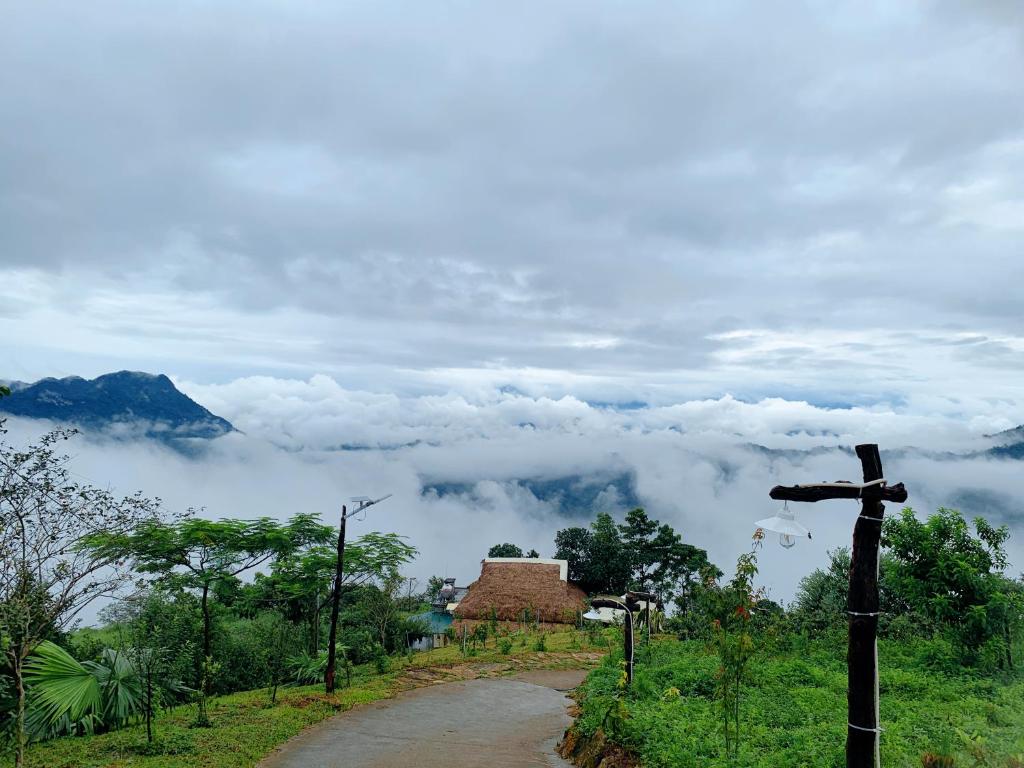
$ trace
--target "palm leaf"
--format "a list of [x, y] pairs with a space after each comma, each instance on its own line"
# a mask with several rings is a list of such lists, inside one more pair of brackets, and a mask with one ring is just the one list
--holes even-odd
[[125, 653], [108, 648], [103, 651], [100, 662], [87, 662], [83, 664], [94, 676], [98, 681], [102, 691], [104, 721], [110, 727], [119, 727], [131, 717], [142, 713], [143, 707], [142, 681], [136, 669]]
[[55, 725], [65, 717], [71, 722], [87, 719], [91, 722], [101, 714], [103, 699], [100, 683], [91, 671], [62, 648], [49, 641], [43, 641], [25, 663], [25, 679], [31, 690], [33, 708], [37, 711], [41, 724]]

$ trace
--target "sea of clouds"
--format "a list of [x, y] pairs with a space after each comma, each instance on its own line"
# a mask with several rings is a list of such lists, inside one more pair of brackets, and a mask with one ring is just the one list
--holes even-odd
[[[177, 381], [179, 388], [239, 429], [192, 452], [176, 451], [158, 442], [88, 434], [69, 444], [75, 477], [125, 493], [141, 490], [177, 510], [195, 506], [211, 517], [275, 517], [313, 511], [332, 521], [352, 495], [394, 495], [351, 526], [352, 535], [373, 530], [399, 532], [420, 551], [407, 573], [422, 582], [434, 573], [472, 582], [489, 545], [509, 541], [551, 557], [555, 530], [584, 523], [599, 507], [620, 515], [634, 501], [681, 532], [687, 541], [705, 548], [724, 571], [750, 546], [755, 520], [771, 515], [778, 505], [767, 497], [772, 485], [840, 479], [859, 480], [860, 464], [848, 448], [863, 441], [881, 445], [887, 479], [906, 483], [911, 505], [920, 515], [945, 504], [1012, 526], [1013, 574], [1024, 564], [1024, 493], [1021, 462], [984, 453], [1014, 421], [989, 402], [923, 402], [863, 407], [827, 407], [776, 398], [747, 403], [729, 396], [660, 406], [594, 404], [571, 396], [539, 397], [508, 387], [438, 395], [403, 396], [349, 390], [323, 375], [300, 381], [253, 376], [214, 386]], [[786, 552], [769, 539], [760, 556], [760, 579], [776, 599], [791, 600], [801, 577], [826, 561], [828, 551], [848, 544], [858, 507], [854, 501], [799, 505], [798, 516], [814, 535]], [[594, 497], [593, 509], [566, 509], [557, 494], [536, 493], [536, 481], [603, 482], [605, 478], [627, 478], [629, 495], [612, 482]], [[8, 438], [17, 444], [41, 433], [43, 422], [11, 419]]]

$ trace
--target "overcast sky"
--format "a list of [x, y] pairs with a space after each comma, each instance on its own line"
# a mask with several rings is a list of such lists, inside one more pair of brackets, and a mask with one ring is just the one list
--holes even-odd
[[[290, 448], [472, 436], [474, 448], [449, 458], [464, 470], [486, 452], [477, 443], [541, 421], [581, 437], [559, 459], [569, 468], [615, 451], [615, 434], [676, 426], [790, 447], [810, 434], [833, 444], [870, 439], [951, 447], [1024, 421], [1024, 6], [1017, 2], [558, 3], [46, 2], [0, 2], [0, 379], [95, 374], [122, 368], [169, 373], [191, 395], [254, 434]], [[591, 408], [586, 402], [642, 402], [661, 407], [631, 419]], [[537, 450], [539, 444], [507, 442], [492, 466]], [[652, 446], [629, 459], [640, 465], [659, 454]]]
[[463, 387], [495, 382], [570, 392], [583, 387], [664, 400], [695, 396], [793, 394], [824, 401], [898, 398], [923, 392], [1017, 398], [1024, 364], [1024, 258], [1024, 24], [1019, 3], [501, 3], [308, 3], [243, 1], [235, 3], [5, 3], [0, 28], [0, 287], [5, 377], [23, 379], [137, 367], [214, 383], [253, 373], [304, 378], [319, 372], [370, 390]]

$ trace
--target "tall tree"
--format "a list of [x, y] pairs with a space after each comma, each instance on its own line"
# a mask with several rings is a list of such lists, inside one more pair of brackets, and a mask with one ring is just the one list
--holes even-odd
[[444, 585], [444, 580], [442, 577], [434, 575], [434, 576], [429, 577], [426, 590], [424, 596], [427, 601], [432, 603], [437, 597]]
[[630, 570], [630, 559], [624, 547], [618, 528], [610, 514], [599, 513], [589, 529], [571, 528], [558, 531], [555, 536], [556, 558], [567, 560], [569, 565], [569, 577], [589, 593], [619, 594], [626, 589]]
[[0, 643], [13, 676], [16, 694], [15, 735], [15, 764], [24, 765], [26, 698], [24, 680], [25, 662], [42, 640], [68, 626], [82, 609], [101, 596], [113, 592], [131, 577], [126, 569], [114, 567], [119, 559], [116, 553], [95, 551], [82, 545], [99, 532], [126, 536], [138, 526], [157, 523], [160, 512], [159, 502], [137, 495], [119, 499], [109, 492], [73, 481], [68, 468], [69, 457], [58, 453], [57, 447], [75, 434], [73, 430], [55, 430], [44, 435], [37, 443], [18, 450], [6, 442], [3, 423], [0, 419]]
[[568, 564], [568, 579], [583, 586], [588, 581], [589, 556], [589, 547], [592, 533], [585, 527], [570, 527], [556, 532], [555, 539], [555, 558], [566, 560]]
[[203, 623], [198, 724], [207, 725], [206, 698], [210, 692], [214, 662], [212, 655], [212, 619], [210, 607], [210, 592], [220, 581], [229, 580], [278, 556], [287, 555], [308, 544], [327, 542], [333, 534], [332, 528], [321, 523], [317, 515], [299, 514], [283, 524], [268, 518], [249, 520], [191, 518], [175, 522], [148, 521], [127, 532], [99, 532], [89, 539], [89, 551], [106, 558], [130, 560], [138, 571], [156, 575], [162, 583], [198, 590]]
[[630, 571], [631, 557], [622, 540], [620, 532], [611, 515], [607, 513], [599, 513], [591, 525], [591, 537], [588, 548], [589, 565], [589, 579], [595, 591], [604, 593], [619, 594], [627, 589]]
[[683, 542], [681, 535], [670, 526], [651, 519], [641, 507], [627, 512], [624, 524], [619, 527], [630, 564], [630, 588], [650, 589], [669, 597], [688, 590], [697, 574], [710, 564], [705, 550]]

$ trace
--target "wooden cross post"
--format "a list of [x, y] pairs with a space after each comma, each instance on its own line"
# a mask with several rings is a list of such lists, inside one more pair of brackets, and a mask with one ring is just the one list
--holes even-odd
[[884, 510], [882, 501], [905, 502], [908, 495], [902, 483], [887, 485], [884, 481], [879, 451], [875, 443], [855, 446], [862, 465], [864, 485], [843, 482], [774, 487], [769, 496], [775, 500], [814, 502], [829, 499], [861, 499], [861, 511], [854, 528], [848, 590], [847, 609], [849, 620], [848, 651], [848, 730], [846, 746], [846, 768], [880, 768], [879, 737], [877, 649], [877, 631], [879, 608], [878, 577], [879, 546]]

